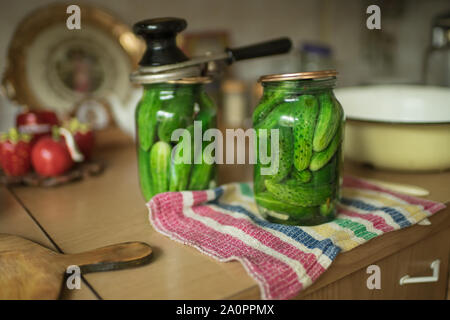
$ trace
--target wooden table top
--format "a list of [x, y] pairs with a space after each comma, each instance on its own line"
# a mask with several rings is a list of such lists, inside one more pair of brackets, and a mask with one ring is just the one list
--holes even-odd
[[[17, 187], [0, 189], [0, 232], [19, 235], [38, 242], [52, 249], [58, 248], [65, 253], [74, 253], [125, 241], [144, 241], [152, 246], [154, 253], [151, 264], [134, 269], [90, 274], [85, 276], [92, 290], [84, 282], [80, 291], [65, 292], [64, 297], [70, 299], [94, 299], [98, 297], [106, 299], [202, 299], [259, 298], [259, 290], [255, 282], [245, 271], [239, 262], [220, 263], [190, 247], [179, 244], [156, 232], [149, 223], [147, 209], [141, 196], [138, 184], [135, 151], [133, 141], [118, 131], [108, 131], [98, 137], [98, 157], [104, 160], [107, 166], [105, 171], [101, 176], [54, 188]], [[339, 255], [328, 271], [311, 287], [303, 292], [302, 296], [365, 266], [378, 259], [382, 258], [450, 225], [448, 208], [431, 219], [432, 226], [416, 226], [379, 237], [347, 253]], [[402, 174], [371, 170], [352, 164], [346, 164], [346, 173], [376, 179], [417, 185], [432, 191], [428, 198], [444, 202], [450, 201], [450, 172], [435, 174]], [[252, 177], [248, 166], [245, 177]], [[227, 182], [227, 175], [223, 175], [221, 182]]]

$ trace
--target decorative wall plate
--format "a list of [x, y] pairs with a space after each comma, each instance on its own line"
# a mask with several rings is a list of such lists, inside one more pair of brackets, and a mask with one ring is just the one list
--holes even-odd
[[81, 29], [68, 30], [66, 21], [70, 14], [66, 13], [67, 5], [55, 4], [38, 9], [23, 19], [16, 29], [9, 48], [7, 69], [3, 81], [3, 87], [10, 99], [31, 109], [52, 109], [62, 116], [71, 113], [75, 105], [88, 98], [103, 98], [113, 92], [122, 102], [127, 102], [132, 86], [129, 80], [129, 74], [136, 68], [144, 48], [143, 42], [134, 35], [129, 27], [110, 14], [100, 9], [89, 6], [81, 5]]

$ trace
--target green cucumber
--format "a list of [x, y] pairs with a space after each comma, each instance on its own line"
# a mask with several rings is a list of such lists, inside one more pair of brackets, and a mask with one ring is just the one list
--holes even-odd
[[321, 215], [326, 217], [333, 216], [336, 214], [335, 206], [335, 202], [333, 201], [327, 201], [327, 202], [321, 205], [320, 206], [320, 213]]
[[318, 206], [310, 207], [306, 207], [294, 205], [284, 202], [274, 198], [272, 194], [266, 191], [255, 195], [255, 199], [256, 203], [265, 208], [279, 213], [284, 213], [288, 214], [292, 217], [298, 218], [317, 213], [319, 208]]
[[[203, 133], [207, 130], [216, 126], [216, 115], [217, 111], [214, 103], [210, 97], [206, 93], [201, 87], [198, 92], [199, 112], [195, 116], [195, 121], [201, 121], [202, 131]], [[194, 181], [189, 184], [193, 189], [191, 190], [199, 190], [208, 188], [210, 183], [212, 179], [216, 179], [212, 175], [214, 175], [214, 171], [211, 175], [210, 171], [213, 171], [213, 165], [203, 164], [196, 164], [193, 168], [192, 179], [190, 179]], [[201, 155], [194, 155], [194, 143], [192, 140], [192, 151], [194, 157], [198, 157]], [[202, 152], [207, 144], [205, 141], [202, 145]], [[201, 177], [202, 172], [208, 176]], [[192, 132], [192, 138], [193, 136], [193, 130]], [[195, 163], [194, 161], [191, 163]]]
[[194, 162], [190, 179], [189, 186], [189, 190], [202, 190], [207, 189], [212, 178], [214, 171], [214, 163], [209, 164], [205, 162], [205, 158], [206, 159], [212, 160], [210, 154], [204, 155], [204, 149], [207, 144], [208, 143], [204, 142], [202, 148], [202, 152], [197, 155], [193, 155], [196, 157], [202, 157], [201, 163], [195, 164], [198, 160]]
[[139, 147], [137, 148], [138, 166], [138, 171], [141, 190], [145, 200], [148, 201], [152, 198], [153, 194], [152, 187], [152, 183], [150, 165], [150, 152], [146, 151]]
[[179, 191], [186, 190], [189, 182], [189, 176], [191, 169], [191, 164], [187, 164], [182, 162], [183, 158], [182, 152], [177, 149], [182, 145], [178, 144], [174, 148], [174, 156], [171, 160], [170, 173], [169, 187], [169, 191]]
[[215, 126], [216, 119], [215, 115], [212, 115], [209, 111], [201, 110], [195, 117], [194, 121], [201, 121], [202, 128], [202, 132], [206, 131], [207, 129], [212, 128]]
[[[265, 164], [261, 163], [261, 158], [259, 152], [260, 144], [260, 140], [265, 137], [266, 141], [266, 150], [260, 150], [265, 152], [267, 157], [271, 159], [272, 158], [271, 145], [271, 137], [270, 133], [272, 132], [268, 128], [265, 132], [258, 130], [256, 132], [256, 141], [255, 148], [256, 146], [255, 154], [257, 155], [258, 163], [254, 166], [254, 170], [255, 192], [257, 192], [265, 190], [265, 186], [264, 181], [272, 176], [270, 172], [267, 172], [271, 164], [272, 163]], [[263, 168], [266, 174], [262, 174], [261, 171]]]
[[261, 165], [262, 164], [258, 163], [254, 165], [254, 190], [255, 194], [261, 192], [265, 190], [265, 186], [264, 182], [267, 177], [266, 175], [261, 175]]
[[294, 91], [296, 90], [296, 83], [287, 81], [289, 82], [282, 82], [275, 84], [269, 85], [274, 87], [270, 89], [265, 91], [261, 101], [255, 109], [252, 118], [253, 122], [253, 126], [255, 126], [263, 120], [286, 99], [286, 96], [293, 92], [289, 92], [289, 88]]
[[258, 123], [254, 124], [254, 129], [267, 129], [269, 130], [276, 127], [280, 125], [287, 126], [290, 124], [286, 122], [293, 122], [293, 119], [290, 121], [284, 118], [293, 118], [289, 116], [293, 113], [293, 111], [299, 108], [299, 104], [298, 100], [293, 102], [289, 102], [283, 103], [279, 105], [266, 116], [264, 120], [263, 120]]
[[270, 180], [266, 180], [265, 183], [267, 189], [275, 198], [293, 205], [304, 206], [316, 206], [324, 203], [329, 198], [333, 195], [334, 185], [310, 186], [304, 186], [300, 184], [295, 180], [289, 180], [285, 183], [276, 183]]
[[145, 89], [143, 97], [139, 103], [136, 110], [136, 122], [138, 138], [138, 144], [144, 151], [148, 151], [153, 143], [156, 129], [157, 119], [157, 113], [160, 108], [161, 104], [159, 97], [159, 89], [149, 87]]
[[168, 143], [171, 143], [171, 138], [173, 131], [179, 128], [184, 128], [192, 121], [194, 106], [194, 95], [186, 91], [187, 88], [181, 88], [176, 91], [173, 98], [165, 102], [165, 107], [158, 114], [160, 119], [160, 123], [158, 127], [158, 135], [159, 139]]
[[153, 190], [154, 194], [165, 192], [169, 190], [169, 171], [171, 156], [171, 148], [169, 144], [162, 141], [157, 141], [152, 147], [150, 153], [150, 157], [151, 173], [153, 186]]
[[292, 172], [292, 177], [296, 180], [301, 183], [307, 183], [311, 180], [312, 176], [312, 174], [310, 170], [306, 169], [302, 171], [297, 171], [295, 168]]
[[198, 95], [200, 110], [209, 110], [211, 114], [216, 114], [216, 107], [214, 102], [213, 101], [206, 92], [202, 89], [201, 89]]
[[216, 113], [217, 113], [215, 105], [211, 98], [202, 90], [198, 94], [198, 100], [200, 109], [195, 118], [196, 121], [202, 121], [202, 130], [205, 131], [210, 128], [215, 127], [216, 123]]
[[321, 168], [320, 170], [312, 172], [311, 186], [312, 185], [319, 185], [337, 183], [336, 178], [336, 171], [338, 170], [337, 163], [337, 157], [334, 157], [331, 161]]
[[189, 190], [202, 190], [207, 189], [212, 178], [212, 175], [214, 170], [214, 164], [209, 164], [203, 163], [201, 164], [195, 164], [193, 167], [190, 181], [189, 186]]
[[294, 166], [298, 171], [302, 171], [309, 166], [313, 151], [312, 149], [312, 145], [315, 127], [315, 124], [319, 110], [318, 101], [313, 95], [302, 95], [299, 99], [300, 106], [296, 109], [295, 114], [296, 121], [293, 128], [294, 140]]
[[341, 141], [342, 135], [342, 127], [340, 126], [337, 131], [333, 139], [329, 145], [326, 149], [320, 152], [316, 153], [313, 154], [311, 160], [309, 167], [310, 171], [316, 171], [320, 169], [327, 164], [334, 155], [341, 145], [342, 139]]
[[327, 92], [328, 93], [323, 93], [318, 96], [319, 101], [320, 105], [320, 110], [314, 134], [313, 143], [313, 149], [315, 152], [319, 152], [325, 149], [329, 145], [337, 130], [341, 121], [342, 113], [340, 106], [336, 104], [333, 100], [332, 94]]
[[189, 181], [189, 177], [193, 161], [193, 152], [194, 126], [190, 124], [186, 129], [190, 134], [191, 140], [189, 141], [191, 149], [190, 152], [190, 163], [183, 163], [183, 152], [186, 150], [179, 150], [184, 144], [183, 139], [185, 137], [181, 136], [180, 140], [174, 148], [172, 152], [170, 171], [169, 186], [169, 191], [178, 191], [187, 190], [188, 185]]
[[267, 117], [268, 114], [274, 110], [276, 106], [282, 102], [283, 102], [285, 94], [283, 91], [276, 91], [271, 94], [266, 96], [258, 105], [255, 109], [253, 113], [252, 120], [253, 118], [253, 124], [256, 125], [260, 122]]
[[[265, 131], [261, 130], [256, 130], [255, 153], [256, 156], [257, 154], [257, 158], [258, 174], [262, 177], [266, 178], [270, 175], [266, 172], [263, 176], [261, 173], [261, 168], [269, 168], [270, 166], [270, 160], [272, 156], [271, 151], [271, 140], [270, 129], [266, 129]], [[265, 164], [262, 163], [262, 157], [260, 154], [260, 152], [269, 159], [269, 163]], [[262, 146], [261, 145], [261, 139], [265, 139], [266, 141], [266, 150], [263, 150]]]
[[313, 226], [318, 225], [329, 222], [329, 221], [333, 220], [334, 216], [332, 215], [328, 216], [324, 216], [319, 214], [314, 214], [299, 218], [290, 217], [286, 220], [282, 219], [280, 219], [274, 216], [270, 216], [270, 213], [265, 213], [267, 214], [267, 218], [266, 218], [269, 222], [281, 224], [286, 225], [309, 226]]
[[292, 132], [291, 128], [287, 127], [280, 127], [279, 130], [279, 138], [278, 167], [278, 171], [271, 177], [273, 181], [278, 182], [282, 181], [290, 172], [292, 167], [293, 151], [293, 139]]

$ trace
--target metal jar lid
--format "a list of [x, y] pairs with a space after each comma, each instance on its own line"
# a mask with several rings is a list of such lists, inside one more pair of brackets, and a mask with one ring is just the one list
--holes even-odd
[[301, 72], [296, 73], [274, 74], [261, 76], [258, 81], [261, 82], [271, 82], [282, 81], [297, 80], [318, 79], [335, 78], [338, 73], [334, 70], [323, 70], [319, 71]]
[[167, 81], [167, 83], [174, 84], [204, 84], [211, 83], [212, 81], [212, 77], [207, 76], [203, 76], [201, 77], [194, 77], [184, 78], [177, 80], [173, 80]]
[[195, 67], [189, 67], [187, 68], [171, 70], [165, 72], [157, 73], [146, 73], [141, 71], [141, 70], [133, 72], [130, 77], [130, 79], [133, 83], [142, 84], [146, 84], [166, 82], [171, 81], [178, 80], [186, 78], [194, 77], [198, 77], [199, 72], [199, 68]]

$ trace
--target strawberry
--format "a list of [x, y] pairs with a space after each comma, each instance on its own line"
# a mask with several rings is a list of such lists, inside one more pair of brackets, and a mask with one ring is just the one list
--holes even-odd
[[94, 148], [95, 142], [94, 131], [90, 128], [89, 124], [79, 122], [79, 119], [73, 118], [67, 122], [65, 122], [63, 126], [71, 132], [74, 138], [76, 145], [86, 160], [90, 159]]
[[24, 112], [17, 115], [16, 122], [16, 126], [20, 133], [25, 133], [30, 134], [33, 136], [30, 144], [34, 144], [39, 138], [43, 136], [47, 136], [51, 135], [51, 130], [53, 125], [59, 125], [59, 121], [56, 114], [52, 111], [40, 110], [29, 110]]
[[31, 146], [30, 141], [32, 137], [28, 134], [20, 134], [14, 127], [7, 133], [3, 133], [0, 138], [0, 163], [2, 168], [6, 175], [13, 176], [22, 176], [29, 172], [31, 167]]

